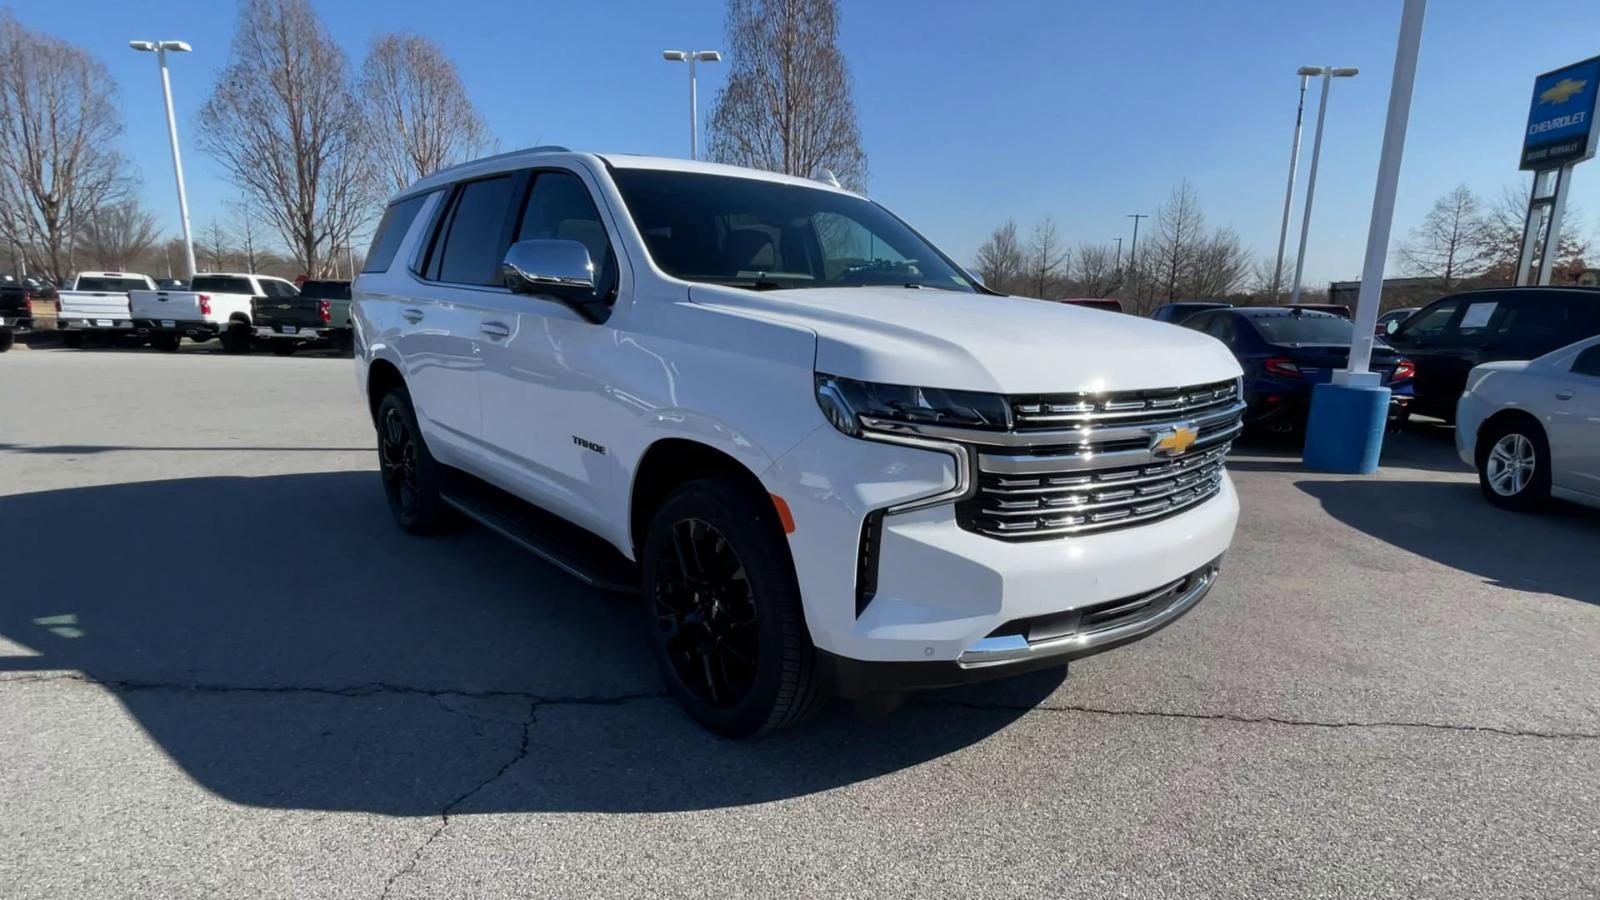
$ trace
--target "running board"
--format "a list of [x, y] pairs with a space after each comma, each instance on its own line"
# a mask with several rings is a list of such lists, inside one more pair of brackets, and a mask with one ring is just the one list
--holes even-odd
[[509, 540], [587, 585], [601, 590], [634, 594], [639, 590], [637, 567], [602, 538], [469, 475], [452, 471], [440, 496], [444, 502], [465, 517]]

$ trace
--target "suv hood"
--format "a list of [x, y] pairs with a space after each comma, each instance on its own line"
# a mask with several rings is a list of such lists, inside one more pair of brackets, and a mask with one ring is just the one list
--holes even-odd
[[693, 302], [748, 313], [810, 329], [817, 335], [817, 371], [860, 380], [1013, 394], [1159, 388], [1215, 382], [1240, 376], [1241, 370], [1231, 353], [1219, 341], [1196, 331], [1130, 315], [1032, 299], [971, 294], [929, 289], [878, 287], [801, 289], [760, 292], [696, 283], [689, 292]]

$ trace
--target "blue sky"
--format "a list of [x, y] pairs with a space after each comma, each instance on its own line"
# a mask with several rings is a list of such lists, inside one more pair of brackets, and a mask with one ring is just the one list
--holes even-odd
[[[964, 261], [996, 224], [1011, 216], [1025, 228], [1049, 214], [1071, 242], [1128, 236], [1131, 212], [1152, 212], [1182, 177], [1191, 180], [1212, 225], [1232, 225], [1260, 256], [1275, 249], [1300, 64], [1359, 66], [1362, 75], [1334, 83], [1307, 262], [1307, 282], [1359, 277], [1392, 64], [1401, 0], [1346, 0], [1340, 4], [1167, 0], [1080, 2], [1076, 0], [842, 0], [841, 43], [852, 69], [859, 118], [871, 169], [870, 192]], [[442, 43], [452, 53], [468, 89], [506, 148], [541, 142], [587, 149], [680, 155], [687, 153], [686, 72], [659, 59], [663, 47], [722, 47], [723, 6], [715, 0], [555, 2], [551, 0], [388, 0], [382, 3], [313, 0], [355, 66], [374, 34], [414, 30]], [[1394, 231], [1401, 237], [1437, 197], [1462, 181], [1486, 197], [1519, 178], [1515, 169], [1533, 76], [1600, 51], [1600, 3], [1562, 3], [1558, 15], [1529, 16], [1523, 4], [1493, 0], [1434, 0], [1428, 13]], [[120, 86], [127, 127], [123, 145], [143, 174], [145, 202], [176, 232], [176, 206], [154, 59], [126, 48], [129, 38], [187, 39], [196, 52], [173, 58], [174, 90], [196, 229], [218, 214], [235, 192], [192, 141], [196, 113], [227, 55], [237, 9], [225, 0], [27, 0], [14, 10], [24, 24], [66, 37], [101, 57]], [[1600, 162], [1578, 168], [1571, 204], [1600, 215]], [[725, 66], [702, 67], [702, 114], [722, 82]], [[1309, 107], [1301, 186], [1309, 156], [1313, 110]]]

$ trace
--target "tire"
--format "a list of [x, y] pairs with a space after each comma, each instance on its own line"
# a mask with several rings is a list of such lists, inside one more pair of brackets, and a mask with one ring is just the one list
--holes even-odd
[[816, 666], [816, 653], [805, 624], [801, 599], [788, 546], [770, 499], [725, 477], [691, 481], [674, 490], [657, 509], [649, 525], [642, 554], [644, 607], [652, 649], [668, 690], [692, 718], [711, 731], [732, 738], [754, 737], [798, 723], [818, 711], [828, 699]]
[[385, 495], [397, 524], [407, 532], [418, 535], [430, 535], [445, 531], [449, 522], [448, 508], [440, 496], [446, 468], [432, 457], [422, 437], [408, 393], [404, 387], [395, 387], [379, 403], [376, 420], [380, 474]]
[[11, 349], [15, 341], [15, 332], [10, 328], [0, 328], [0, 354]]
[[67, 348], [72, 349], [78, 349], [82, 348], [84, 341], [84, 336], [82, 332], [74, 331], [64, 331], [62, 334], [63, 345]]
[[250, 326], [245, 323], [235, 321], [230, 323], [221, 333], [221, 341], [223, 349], [226, 353], [235, 354], [247, 353], [251, 348], [253, 337]]
[[272, 353], [277, 356], [284, 357], [293, 356], [299, 348], [298, 342], [281, 340], [270, 341], [270, 348]]
[[1532, 421], [1521, 417], [1500, 422], [1493, 426], [1479, 441], [1477, 455], [1480, 488], [1490, 503], [1505, 509], [1522, 512], [1537, 510], [1550, 499], [1551, 469], [1549, 445], [1542, 428]]
[[179, 350], [182, 340], [182, 336], [175, 333], [153, 333], [149, 339], [151, 347], [162, 352], [172, 353]]

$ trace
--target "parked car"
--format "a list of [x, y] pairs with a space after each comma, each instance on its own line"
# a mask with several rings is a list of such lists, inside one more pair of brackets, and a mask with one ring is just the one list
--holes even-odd
[[1189, 316], [1202, 311], [1217, 309], [1231, 308], [1232, 304], [1224, 302], [1210, 301], [1185, 301], [1164, 304], [1158, 307], [1152, 312], [1151, 316], [1154, 320], [1176, 324], [1181, 323]]
[[699, 723], [732, 737], [769, 731], [801, 720], [831, 695], [952, 685], [1051, 666], [1143, 637], [1183, 615], [1209, 590], [1234, 530], [1238, 504], [1223, 464], [1240, 416], [1237, 363], [1217, 342], [1161, 323], [994, 294], [877, 203], [827, 184], [761, 171], [691, 161], [538, 149], [495, 156], [427, 176], [389, 202], [353, 291], [357, 370], [377, 431], [381, 485], [398, 525], [420, 535], [443, 528], [452, 510], [511, 537], [591, 584], [641, 592], [650, 644], [669, 691]]
[[129, 291], [155, 289], [154, 281], [146, 275], [135, 273], [93, 271], [80, 273], [55, 297], [56, 326], [68, 348], [81, 346], [86, 337], [109, 339], [125, 337], [139, 332], [131, 318]]
[[1066, 298], [1058, 301], [1065, 304], [1119, 313], [1125, 311], [1120, 301], [1114, 298]]
[[209, 273], [195, 275], [188, 290], [163, 290], [133, 291], [130, 296], [134, 321], [149, 332], [152, 346], [169, 351], [177, 350], [184, 336], [200, 343], [220, 336], [224, 350], [233, 354], [250, 350], [254, 337], [251, 302], [256, 297], [284, 299], [296, 297], [298, 292], [294, 285], [284, 279], [254, 274]]
[[1414, 412], [1452, 421], [1470, 369], [1484, 363], [1505, 360], [1531, 360], [1580, 339], [1600, 334], [1600, 291], [1578, 288], [1548, 287], [1520, 287], [1470, 291], [1441, 298], [1418, 311], [1392, 332], [1387, 341], [1416, 365]]
[[1386, 337], [1399, 327], [1399, 326], [1420, 308], [1399, 308], [1380, 314], [1375, 323], [1375, 334], [1382, 337]]
[[349, 311], [351, 303], [350, 281], [341, 280], [307, 280], [300, 284], [299, 295], [294, 297], [256, 298], [251, 305], [257, 338], [266, 341], [273, 353], [283, 356], [293, 355], [303, 344], [326, 343], [345, 350], [350, 347]]
[[1457, 406], [1456, 445], [1460, 458], [1477, 469], [1483, 494], [1495, 505], [1516, 510], [1536, 509], [1552, 496], [1600, 508], [1600, 337], [1592, 337], [1528, 361], [1499, 361], [1473, 367]]
[[9, 350], [15, 339], [16, 334], [30, 331], [35, 327], [31, 304], [32, 294], [23, 281], [18, 279], [15, 275], [0, 273], [0, 351]]
[[[1211, 335], [1228, 347], [1239, 362], [1244, 374], [1245, 423], [1291, 430], [1305, 426], [1314, 385], [1329, 381], [1334, 370], [1347, 366], [1354, 325], [1349, 319], [1297, 305], [1288, 307], [1250, 307], [1204, 312], [1185, 319], [1183, 326]], [[1386, 345], [1379, 344], [1373, 347], [1370, 366], [1391, 390], [1390, 417], [1402, 417], [1411, 399], [1412, 364]]]
[[24, 285], [30, 292], [35, 301], [47, 301], [55, 299], [58, 290], [56, 285], [48, 279], [36, 276], [28, 276], [22, 279]]
[[1293, 305], [1296, 308], [1327, 313], [1349, 319], [1353, 317], [1348, 305], [1328, 303], [1304, 303]]

